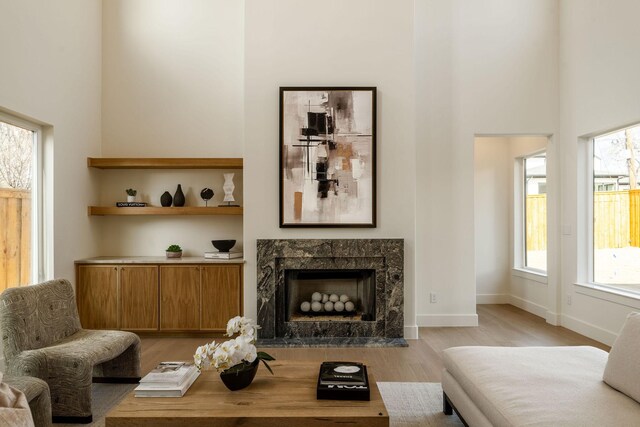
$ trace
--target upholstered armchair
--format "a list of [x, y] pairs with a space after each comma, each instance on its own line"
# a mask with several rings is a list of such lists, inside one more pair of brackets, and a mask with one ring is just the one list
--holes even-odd
[[0, 327], [7, 374], [17, 376], [23, 375], [37, 377], [47, 382], [50, 388], [53, 422], [91, 422], [91, 385], [93, 380], [104, 382], [138, 382], [140, 378], [140, 341], [138, 336], [130, 332], [82, 329], [78, 314], [72, 286], [67, 280], [55, 280], [35, 285], [5, 290], [0, 296]]

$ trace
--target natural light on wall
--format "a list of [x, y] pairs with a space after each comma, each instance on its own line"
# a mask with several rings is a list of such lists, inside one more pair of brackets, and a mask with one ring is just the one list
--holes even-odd
[[524, 180], [523, 184], [524, 188], [525, 204], [525, 237], [524, 266], [531, 269], [546, 272], [547, 268], [547, 183], [546, 160], [546, 152], [533, 155], [524, 158]]
[[593, 244], [593, 283], [611, 285], [629, 291], [640, 292], [640, 190], [638, 186], [638, 178], [640, 162], [640, 125], [627, 128], [594, 138], [592, 166], [593, 178], [593, 224], [592, 228]]

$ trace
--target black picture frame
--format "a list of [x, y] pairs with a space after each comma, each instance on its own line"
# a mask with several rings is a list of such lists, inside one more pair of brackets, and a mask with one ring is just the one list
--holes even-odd
[[[297, 87], [288, 86], [279, 88], [279, 228], [375, 228], [377, 224], [377, 153], [377, 88], [369, 86], [307, 86]], [[314, 189], [317, 189], [316, 198], [319, 213], [303, 211], [303, 201], [307, 198], [313, 203]], [[310, 152], [319, 153], [323, 145], [326, 157], [317, 156], [320, 162], [312, 161]], [[351, 131], [353, 126], [361, 126], [369, 132], [347, 132], [341, 129], [348, 127]], [[363, 217], [356, 221], [344, 221], [334, 218], [345, 215], [353, 217]], [[308, 107], [306, 123], [301, 126], [303, 106]], [[331, 156], [336, 151], [350, 154], [345, 164], [345, 156]], [[326, 103], [312, 104], [311, 99], [326, 99]], [[297, 180], [293, 178], [294, 172], [298, 172]], [[303, 167], [292, 168], [292, 164]], [[369, 209], [367, 200], [372, 203]]]

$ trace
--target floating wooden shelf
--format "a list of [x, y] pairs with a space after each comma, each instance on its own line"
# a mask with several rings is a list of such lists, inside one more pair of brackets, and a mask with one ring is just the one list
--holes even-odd
[[103, 169], [243, 169], [243, 158], [95, 158], [89, 157], [87, 160], [88, 167]]
[[116, 207], [88, 206], [88, 213], [90, 216], [103, 215], [180, 215], [243, 215], [243, 207]]

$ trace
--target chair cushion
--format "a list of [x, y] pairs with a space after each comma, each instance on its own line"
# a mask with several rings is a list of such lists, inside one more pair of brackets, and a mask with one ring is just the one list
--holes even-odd
[[640, 403], [640, 313], [630, 313], [625, 323], [609, 354], [608, 360], [604, 372], [603, 379], [607, 384], [625, 394]]
[[37, 350], [46, 354], [47, 359], [82, 361], [82, 364], [86, 366], [99, 364], [112, 359], [120, 355], [129, 347], [136, 342], [139, 342], [139, 337], [134, 333], [122, 331], [102, 330], [90, 330], [82, 329], [74, 334], [48, 347]]
[[494, 426], [539, 426], [636, 425], [640, 417], [640, 404], [602, 382], [602, 373], [607, 360], [607, 352], [593, 347], [455, 347], [443, 351], [444, 366], [480, 410]]

